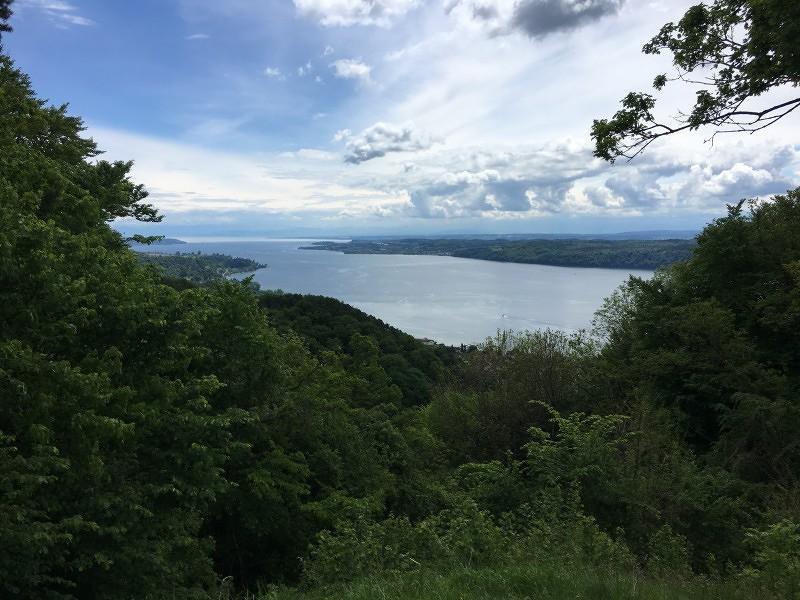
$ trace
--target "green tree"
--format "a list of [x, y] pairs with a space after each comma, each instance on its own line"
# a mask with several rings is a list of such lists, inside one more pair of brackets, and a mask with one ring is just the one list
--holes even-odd
[[761, 590], [780, 598], [796, 598], [800, 593], [800, 529], [795, 522], [783, 520], [762, 530], [751, 529], [746, 534], [750, 551], [753, 553], [753, 564], [743, 570], [741, 577], [743, 581], [756, 583]]
[[600, 316], [608, 341], [602, 352], [609, 381], [608, 392], [619, 400], [640, 394], [678, 412], [686, 439], [701, 453], [707, 453], [748, 480], [792, 485], [800, 476], [800, 456], [793, 433], [800, 424], [796, 390], [800, 384], [798, 322], [798, 288], [797, 265], [800, 258], [800, 189], [765, 201], [731, 206], [728, 215], [711, 223], [698, 238], [698, 245], [692, 258], [647, 281], [632, 278], [622, 294], [608, 304]]
[[480, 461], [504, 458], [510, 452], [520, 457], [524, 454], [523, 446], [529, 440], [529, 427], [548, 423], [548, 417], [541, 407], [542, 402], [568, 413], [588, 400], [592, 359], [595, 349], [593, 342], [584, 334], [567, 335], [553, 330], [520, 333], [501, 332], [485, 341], [476, 352], [470, 353], [456, 371], [449, 384], [440, 386], [426, 412], [432, 429], [446, 444], [450, 458], [458, 464], [468, 461]]
[[[370, 320], [349, 327], [349, 355], [321, 349], [313, 355], [299, 337], [274, 330], [249, 283], [226, 281], [208, 287], [164, 286], [157, 271], [143, 266], [108, 222], [120, 216], [153, 221], [161, 217], [145, 202], [146, 190], [129, 179], [130, 163], [96, 161], [97, 149], [78, 119], [35, 98], [27, 77], [0, 55], [0, 398], [0, 595], [57, 598], [204, 597], [220, 577], [233, 576], [237, 585], [254, 585], [260, 580], [290, 580], [300, 573], [300, 558], [321, 529], [331, 527], [352, 505], [425, 513], [430, 489], [426, 476], [434, 445], [415, 413], [401, 408], [401, 391], [384, 370], [375, 338], [353, 332], [359, 325], [382, 330]], [[398, 335], [398, 352], [411, 337]]]
[[224, 485], [219, 469], [224, 457], [218, 450], [228, 434], [208, 409], [207, 399], [220, 385], [211, 373], [193, 373], [187, 368], [202, 349], [186, 343], [189, 319], [180, 318], [178, 293], [159, 284], [155, 276], [141, 267], [106, 221], [125, 214], [154, 219], [155, 212], [143, 203], [143, 191], [128, 179], [129, 164], [86, 161], [97, 154], [93, 141], [83, 138], [80, 120], [33, 97], [29, 80], [4, 56], [0, 56], [0, 398], [5, 514], [20, 519], [0, 528], [1, 546], [17, 550], [4, 564], [3, 593], [25, 597], [128, 597], [132, 594], [176, 593], [190, 595], [213, 583], [208, 540], [197, 535], [205, 510]]
[[13, 0], [0, 0], [0, 35], [4, 32], [8, 32], [12, 30], [12, 29], [8, 22], [11, 17], [13, 13], [11, 6]]

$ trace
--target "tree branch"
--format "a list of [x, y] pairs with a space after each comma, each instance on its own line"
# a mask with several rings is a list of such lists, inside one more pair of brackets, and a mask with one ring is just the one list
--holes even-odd
[[[620, 155], [625, 157], [629, 163], [657, 139], [689, 129], [696, 129], [702, 126], [711, 125], [719, 127], [727, 125], [734, 125], [737, 129], [725, 129], [717, 131], [707, 140], [713, 143], [715, 136], [720, 133], [755, 133], [775, 123], [800, 107], [800, 97], [794, 99], [775, 105], [760, 111], [744, 110], [740, 109], [744, 99], [739, 102], [734, 109], [727, 112], [711, 116], [698, 123], [687, 123], [679, 127], [670, 127], [661, 123], [651, 122], [651, 125], [641, 130], [637, 140], [622, 148]], [[739, 122], [738, 117], [749, 117]], [[771, 114], [782, 110], [781, 114]], [[664, 131], [654, 131], [660, 128]], [[633, 154], [629, 153], [634, 150]]]

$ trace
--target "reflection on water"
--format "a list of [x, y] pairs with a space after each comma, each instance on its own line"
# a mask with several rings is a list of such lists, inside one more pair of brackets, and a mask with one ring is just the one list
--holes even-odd
[[589, 327], [594, 313], [609, 294], [631, 274], [648, 277], [652, 272], [603, 269], [587, 269], [504, 263], [434, 256], [368, 255], [347, 255], [334, 252], [298, 249], [310, 242], [299, 239], [250, 242], [201, 242], [171, 246], [163, 245], [152, 248], [160, 252], [217, 252], [254, 259], [270, 266], [256, 272], [254, 278], [264, 289], [281, 289], [287, 292], [333, 296], [417, 337], [425, 337], [449, 344], [474, 343], [494, 334], [497, 329], [533, 329], [550, 327], [568, 331]]

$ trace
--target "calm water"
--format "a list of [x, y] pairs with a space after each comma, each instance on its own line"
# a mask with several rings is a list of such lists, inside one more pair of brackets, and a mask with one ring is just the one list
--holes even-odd
[[417, 337], [427, 337], [447, 344], [476, 343], [500, 329], [524, 330], [550, 327], [570, 331], [590, 326], [593, 314], [607, 296], [631, 274], [648, 277], [653, 272], [604, 269], [586, 269], [516, 264], [433, 256], [374, 255], [347, 255], [331, 251], [299, 250], [300, 246], [311, 244], [309, 240], [273, 240], [253, 242], [199, 242], [172, 246], [164, 245], [152, 248], [160, 252], [217, 252], [249, 258], [268, 264], [268, 268], [257, 271], [254, 278], [264, 289], [280, 289], [291, 292], [335, 297]]

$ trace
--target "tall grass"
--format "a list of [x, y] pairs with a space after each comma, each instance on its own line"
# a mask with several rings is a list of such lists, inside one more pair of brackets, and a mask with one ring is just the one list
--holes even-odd
[[486, 600], [505, 599], [556, 600], [576, 599], [597, 600], [722, 600], [765, 598], [764, 591], [730, 583], [716, 583], [705, 579], [679, 580], [660, 580], [644, 579], [635, 574], [609, 573], [595, 569], [553, 564], [521, 564], [490, 568], [456, 568], [442, 573], [430, 570], [369, 576], [351, 582], [305, 590], [284, 588], [274, 588], [248, 596], [249, 600], [313, 600], [333, 598], [344, 600]]

